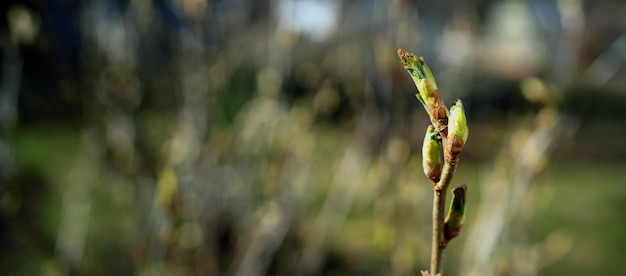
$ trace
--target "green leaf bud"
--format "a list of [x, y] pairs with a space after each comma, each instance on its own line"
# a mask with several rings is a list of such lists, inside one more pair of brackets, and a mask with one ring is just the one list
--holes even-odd
[[441, 174], [442, 165], [441, 164], [441, 139], [436, 129], [431, 125], [429, 125], [424, 140], [422, 149], [423, 167], [424, 172], [427, 177], [428, 178], [435, 182], [439, 181]]
[[399, 49], [397, 53], [405, 69], [412, 78], [420, 94], [416, 95], [418, 99], [426, 107], [425, 103], [434, 103], [438, 96], [438, 88], [434, 77], [428, 66], [426, 65], [423, 57], [418, 57], [401, 49]]
[[454, 156], [458, 155], [462, 150], [467, 140], [469, 133], [466, 117], [461, 99], [457, 101], [450, 109], [448, 121], [448, 133], [447, 142], [448, 152]]
[[467, 185], [463, 184], [453, 190], [452, 200], [449, 211], [444, 223], [444, 239], [448, 241], [457, 236], [460, 232], [463, 226], [464, 217], [466, 206]]

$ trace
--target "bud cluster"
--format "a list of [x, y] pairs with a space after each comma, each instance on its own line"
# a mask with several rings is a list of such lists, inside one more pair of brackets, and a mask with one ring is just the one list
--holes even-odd
[[[418, 57], [400, 49], [398, 54], [405, 69], [414, 81], [418, 91], [416, 97], [422, 104], [429, 116], [431, 123], [428, 127], [424, 139], [422, 149], [422, 162], [424, 174], [431, 180], [436, 193], [435, 207], [433, 212], [434, 222], [434, 232], [440, 233], [433, 236], [433, 252], [443, 249], [450, 240], [458, 235], [463, 225], [465, 210], [465, 200], [468, 188], [465, 184], [454, 189], [449, 212], [445, 220], [438, 210], [442, 210], [445, 203], [445, 191], [449, 185], [461, 153], [466, 143], [469, 132], [467, 124], [467, 120], [462, 102], [458, 99], [448, 110], [445, 105], [439, 92], [436, 81], [431, 71], [426, 64], [423, 57]], [[437, 261], [435, 257], [435, 262], [431, 264], [431, 272], [437, 272]], [[442, 167], [442, 150], [445, 158], [445, 162]], [[439, 256], [434, 252], [433, 256]]]
[[[422, 152], [424, 171], [427, 177], [436, 182], [439, 180], [441, 172], [440, 161], [435, 163], [435, 159], [439, 157], [439, 149], [443, 142], [445, 157], [452, 162], [456, 162], [466, 142], [469, 133], [465, 113], [462, 102], [459, 99], [448, 111], [440, 95], [436, 81], [429, 67], [427, 66], [423, 57], [418, 57], [399, 48], [398, 54], [405, 69], [412, 78], [418, 90], [416, 97], [422, 104], [429, 115], [433, 128], [428, 128], [424, 141]], [[439, 146], [437, 146], [436, 140], [440, 141]]]

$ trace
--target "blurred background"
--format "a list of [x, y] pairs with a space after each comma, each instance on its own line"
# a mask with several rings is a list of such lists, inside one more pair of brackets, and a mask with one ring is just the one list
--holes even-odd
[[447, 248], [444, 265], [446, 275], [626, 275], [626, 182], [624, 178], [626, 95], [626, 3], [622, 1], [542, 0], [462, 1], [232, 0], [7, 0], [0, 3], [0, 275], [415, 275], [430, 266], [432, 189], [421, 169], [421, 144], [428, 122], [427, 115], [414, 96], [416, 88], [396, 57], [398, 47], [426, 58], [447, 104], [460, 97], [466, 108], [471, 134], [452, 185], [469, 184], [468, 213], [464, 230]]

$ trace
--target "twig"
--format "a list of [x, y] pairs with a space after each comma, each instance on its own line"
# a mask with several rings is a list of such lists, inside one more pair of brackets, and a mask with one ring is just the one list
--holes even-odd
[[435, 275], [441, 271], [441, 267], [443, 255], [443, 252], [447, 244], [444, 241], [443, 233], [444, 215], [444, 210], [447, 193], [446, 189], [442, 190], [438, 190], [434, 189], [433, 210], [433, 232], [432, 241], [431, 256], [430, 271], [432, 275]]
[[447, 159], [444, 165], [441, 178], [439, 182], [435, 184], [434, 188], [433, 209], [433, 230], [431, 254], [431, 259], [430, 270], [432, 275], [435, 275], [441, 271], [441, 267], [444, 249], [446, 248], [448, 241], [444, 237], [444, 212], [447, 195], [447, 191], [455, 172], [458, 162], [458, 157], [454, 161]]
[[[439, 93], [436, 82], [432, 73], [425, 63], [423, 57], [417, 57], [400, 49], [398, 53], [404, 67], [412, 78], [418, 89], [416, 97], [424, 107], [428, 114], [432, 125], [427, 130], [422, 150], [424, 174], [432, 181], [434, 194], [433, 205], [433, 230], [431, 254], [430, 275], [436, 275], [440, 273], [442, 265], [443, 252], [450, 240], [457, 236], [462, 226], [467, 188], [465, 184], [455, 190], [455, 195], [448, 218], [444, 221], [444, 210], [448, 188], [454, 175], [460, 155], [468, 136], [468, 129], [462, 103], [459, 99], [448, 111]], [[445, 162], [441, 170], [440, 152], [442, 143]]]

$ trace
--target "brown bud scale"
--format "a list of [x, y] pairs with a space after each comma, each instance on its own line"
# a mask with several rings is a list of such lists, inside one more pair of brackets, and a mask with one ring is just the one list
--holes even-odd
[[429, 163], [424, 165], [424, 172], [427, 177], [431, 180], [437, 183], [440, 179], [441, 173], [441, 165], [439, 164], [431, 164]]
[[464, 143], [462, 139], [462, 138], [457, 135], [453, 134], [452, 134], [448, 136], [448, 143], [447, 147], [449, 148], [449, 151], [452, 156], [456, 156], [460, 154], [462, 151], [464, 147]]

